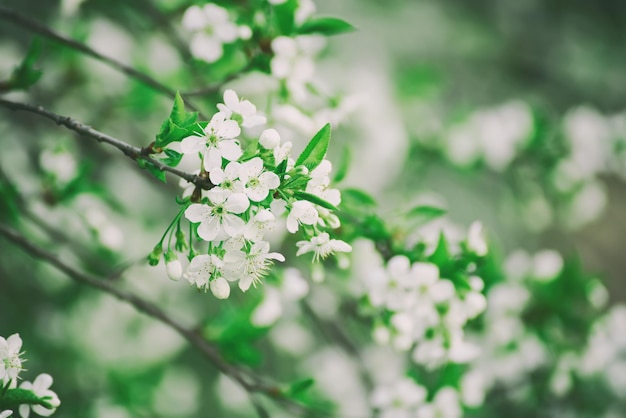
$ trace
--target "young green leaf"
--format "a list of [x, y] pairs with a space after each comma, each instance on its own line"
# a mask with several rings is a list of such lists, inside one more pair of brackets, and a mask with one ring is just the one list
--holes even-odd
[[342, 190], [342, 199], [346, 206], [376, 207], [377, 203], [375, 199], [367, 193], [359, 189], [348, 188]]
[[335, 210], [333, 211], [339, 210], [329, 202], [315, 195], [308, 193], [300, 191], [294, 191], [294, 197], [300, 200], [306, 200], [310, 202], [318, 205], [330, 210]]
[[161, 126], [159, 133], [156, 135], [155, 146], [161, 148], [172, 142], [177, 142], [194, 133], [196, 128], [197, 112], [189, 112], [185, 111], [184, 102], [179, 93], [176, 93], [172, 109], [168, 118]]
[[426, 205], [422, 205], [412, 208], [407, 214], [407, 218], [418, 220], [422, 225], [429, 222], [446, 214], [447, 210], [438, 207]]
[[138, 165], [142, 168], [143, 168], [147, 170], [159, 180], [163, 182], [164, 183], [166, 183], [166, 177], [165, 172], [156, 167], [149, 161], [145, 159], [141, 158], [137, 160]]
[[273, 14], [275, 19], [275, 23], [281, 35], [291, 35], [295, 28], [295, 13], [298, 6], [298, 0], [288, 0], [281, 4], [273, 6]]
[[42, 71], [35, 68], [35, 64], [41, 52], [41, 43], [36, 39], [31, 43], [26, 55], [22, 61], [13, 71], [8, 82], [7, 90], [16, 89], [21, 89], [26, 90], [37, 82], [42, 77]]
[[324, 127], [319, 130], [311, 140], [296, 161], [296, 166], [303, 165], [310, 170], [314, 169], [321, 163], [325, 156], [328, 148], [331, 136], [331, 129], [330, 124], [327, 123]]
[[180, 162], [182, 158], [183, 154], [182, 154], [170, 149], [165, 149], [164, 152], [166, 155], [166, 157], [161, 159], [162, 162], [167, 165], [173, 167], [177, 166]]
[[298, 28], [298, 34], [308, 34], [317, 33], [328, 36], [352, 32], [356, 30], [354, 26], [347, 22], [341, 19], [332, 17], [319, 17], [310, 19]]
[[286, 392], [287, 394], [292, 396], [295, 395], [299, 394], [309, 389], [314, 385], [315, 381], [314, 379], [310, 378], [302, 380], [298, 381], [297, 381], [290, 385]]
[[343, 151], [333, 180], [334, 183], [338, 183], [342, 181], [345, 177], [348, 171], [349, 166], [351, 161], [351, 155], [350, 148], [346, 146]]

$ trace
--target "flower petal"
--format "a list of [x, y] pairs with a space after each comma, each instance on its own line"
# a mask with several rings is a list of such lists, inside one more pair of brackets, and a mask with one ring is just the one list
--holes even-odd
[[221, 140], [217, 146], [220, 152], [222, 157], [230, 161], [234, 161], [238, 159], [242, 155], [242, 151], [239, 143], [235, 140]]

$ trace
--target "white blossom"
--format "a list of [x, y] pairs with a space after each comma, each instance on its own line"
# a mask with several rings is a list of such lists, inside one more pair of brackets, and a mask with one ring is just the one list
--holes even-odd
[[205, 254], [195, 256], [187, 267], [184, 277], [192, 284], [196, 286], [199, 289], [206, 289], [210, 281], [215, 280], [221, 275], [224, 264], [222, 260], [214, 254], [209, 255]]
[[316, 236], [315, 236], [309, 241], [300, 241], [296, 243], [298, 250], [296, 254], [298, 256], [310, 252], [314, 252], [313, 261], [317, 261], [325, 258], [331, 254], [338, 252], [351, 252], [352, 247], [344, 241], [335, 239], [330, 239], [329, 233], [322, 233]]
[[222, 158], [231, 161], [235, 161], [243, 154], [239, 143], [235, 138], [242, 132], [236, 121], [228, 119], [224, 113], [219, 112], [214, 115], [209, 123], [203, 130], [203, 134], [195, 135], [184, 138], [181, 142], [181, 149], [184, 154], [191, 154], [201, 153], [203, 156], [203, 165], [206, 171], [210, 172], [215, 169], [222, 167]]
[[227, 251], [224, 256], [225, 268], [225, 277], [232, 281], [239, 280], [238, 284], [240, 289], [245, 292], [249, 289], [250, 285], [256, 285], [267, 272], [271, 264], [272, 260], [284, 261], [285, 259], [282, 254], [274, 252], [269, 253], [270, 245], [265, 241], [261, 241], [253, 244], [247, 253], [240, 250]]
[[22, 340], [17, 333], [8, 337], [7, 339], [0, 337], [0, 378], [6, 383], [17, 378], [22, 368], [22, 363], [21, 354]]
[[306, 192], [316, 195], [332, 204], [336, 206], [341, 203], [341, 198], [339, 190], [329, 188], [330, 183], [330, 179], [329, 175], [332, 169], [331, 161], [323, 160], [317, 167], [310, 172], [311, 180], [307, 183]]
[[266, 117], [261, 115], [257, 114], [256, 106], [248, 100], [241, 100], [240, 102], [238, 95], [232, 89], [226, 89], [223, 96], [224, 100], [224, 104], [217, 104], [218, 109], [228, 118], [233, 119], [233, 114], [238, 115], [242, 120], [241, 125], [247, 128], [265, 124], [266, 122]]
[[224, 170], [217, 168], [213, 170], [209, 173], [209, 178], [214, 185], [218, 186], [219, 189], [231, 192], [232, 193], [244, 193], [244, 187], [242, 183], [239, 179], [239, 175], [241, 167], [241, 163], [233, 161], [227, 164]]
[[207, 62], [212, 63], [220, 59], [223, 54], [223, 44], [233, 42], [238, 38], [239, 32], [237, 25], [230, 21], [227, 10], [210, 2], [203, 7], [195, 6], [188, 8], [183, 16], [183, 26], [186, 30], [194, 32], [190, 45], [190, 49], [193, 56]]
[[467, 243], [468, 249], [478, 256], [481, 257], [485, 256], [488, 252], [488, 248], [485, 236], [484, 228], [481, 222], [475, 220], [470, 226], [468, 233], [467, 239]]
[[243, 235], [248, 240], [255, 242], [262, 240], [265, 232], [273, 230], [275, 223], [275, 218], [271, 211], [266, 209], [262, 209], [254, 215], [254, 216], [246, 225]]
[[243, 232], [245, 225], [243, 219], [236, 215], [245, 212], [249, 206], [249, 201], [243, 193], [235, 193], [229, 194], [225, 191], [212, 189], [208, 193], [212, 205], [200, 204], [191, 204], [185, 211], [185, 217], [190, 221], [196, 223], [201, 223], [198, 227], [198, 235], [203, 239], [207, 241], [237, 236]]
[[268, 195], [270, 190], [273, 190], [279, 187], [280, 183], [280, 179], [275, 173], [263, 170], [263, 159], [256, 157], [241, 164], [239, 177], [244, 185], [244, 191], [250, 200], [257, 202], [264, 200]]
[[291, 233], [295, 233], [299, 228], [299, 224], [313, 225], [317, 222], [319, 214], [311, 202], [305, 201], [295, 201], [292, 205], [292, 207], [288, 215], [286, 224], [287, 230]]
[[376, 387], [372, 393], [370, 403], [376, 408], [380, 410], [382, 417], [409, 417], [413, 416], [411, 412], [425, 401], [427, 393], [425, 387], [418, 385], [413, 379], [406, 377], [389, 385], [381, 385]]
[[32, 382], [23, 382], [20, 386], [21, 389], [29, 390], [33, 392], [37, 397], [45, 399], [52, 408], [47, 408], [41, 405], [20, 405], [19, 410], [20, 415], [24, 418], [28, 418], [30, 414], [30, 410], [41, 416], [49, 416], [54, 413], [56, 409], [60, 405], [60, 401], [55, 393], [49, 389], [53, 382], [53, 380], [51, 376], [47, 374], [41, 374]]

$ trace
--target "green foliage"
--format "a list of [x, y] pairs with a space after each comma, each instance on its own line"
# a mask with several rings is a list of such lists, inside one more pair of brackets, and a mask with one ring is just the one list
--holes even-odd
[[446, 214], [447, 210], [438, 207], [426, 205], [421, 205], [411, 209], [407, 212], [407, 216], [409, 219], [418, 221], [421, 224], [425, 224]]
[[336, 211], [339, 209], [333, 205], [329, 202], [315, 195], [301, 191], [295, 190], [293, 196], [300, 200], [306, 200], [313, 203], [330, 210]]
[[29, 390], [18, 388], [5, 390], [7, 391], [0, 394], [0, 411], [6, 409], [14, 408], [15, 410], [20, 404], [35, 405], [40, 405], [46, 407], [51, 407], [48, 402], [49, 398], [46, 397], [42, 398], [38, 397], [35, 393]]
[[36, 83], [41, 77], [43, 73], [42, 70], [35, 68], [36, 63], [41, 53], [41, 41], [37, 40], [32, 41], [28, 50], [23, 60], [13, 71], [8, 82], [7, 90], [26, 90]]
[[289, 35], [293, 33], [295, 28], [295, 12], [298, 6], [298, 0], [288, 0], [284, 3], [280, 4], [273, 7], [273, 11], [274, 23], [278, 30], [280, 34], [285, 35]]
[[173, 142], [177, 142], [194, 133], [194, 129], [198, 126], [196, 124], [198, 113], [196, 112], [186, 112], [184, 102], [180, 94], [176, 93], [173, 106], [170, 114], [167, 120], [162, 123], [159, 133], [156, 136], [155, 147], [161, 148]]
[[319, 17], [310, 19], [301, 25], [298, 29], [298, 34], [311, 34], [316, 33], [329, 36], [352, 32], [356, 30], [354, 26], [347, 22], [341, 19], [332, 17]]
[[331, 128], [328, 122], [324, 127], [319, 130], [307, 145], [296, 161], [296, 166], [303, 165], [310, 170], [314, 169], [321, 163], [325, 156], [328, 149], [331, 136]]
[[165, 172], [160, 169], [154, 165], [151, 161], [145, 158], [137, 158], [137, 162], [140, 167], [145, 169], [149, 172], [159, 180], [164, 183], [166, 183], [166, 177]]

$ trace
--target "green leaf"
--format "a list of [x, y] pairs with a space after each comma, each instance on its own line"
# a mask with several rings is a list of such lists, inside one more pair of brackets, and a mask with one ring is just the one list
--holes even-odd
[[323, 207], [327, 209], [337, 211], [338, 209], [333, 205], [329, 202], [315, 195], [308, 193], [300, 191], [294, 191], [294, 197], [300, 200], [305, 200]]
[[164, 152], [166, 155], [166, 157], [161, 159], [162, 162], [167, 165], [173, 167], [177, 166], [180, 162], [183, 156], [183, 154], [182, 154], [170, 149], [165, 149]]
[[148, 160], [141, 158], [137, 160], [138, 165], [142, 168], [146, 169], [147, 170], [159, 180], [163, 182], [164, 183], [166, 183], [166, 177], [165, 172], [161, 170], [155, 166]]
[[38, 397], [35, 393], [30, 390], [19, 388], [15, 388], [13, 389], [8, 389], [0, 398], [0, 410], [11, 409], [17, 409], [18, 406], [22, 404], [31, 405], [40, 405], [50, 409], [51, 406], [49, 402], [50, 397]]
[[26, 90], [37, 82], [42, 77], [42, 71], [34, 67], [36, 62], [39, 57], [41, 50], [41, 43], [36, 39], [31, 43], [26, 55], [22, 61], [13, 71], [8, 82], [8, 89], [21, 89]]
[[290, 385], [286, 392], [290, 396], [294, 396], [303, 393], [309, 389], [315, 384], [315, 380], [311, 378], [297, 381]]
[[420, 223], [424, 224], [429, 222], [446, 214], [447, 210], [438, 207], [426, 205], [423, 205], [412, 208], [407, 214], [408, 219], [409, 218], [418, 220]]
[[377, 206], [377, 202], [372, 196], [365, 192], [359, 189], [348, 188], [341, 191], [342, 195], [342, 200], [345, 206], [360, 206], [373, 207]]
[[432, 255], [429, 257], [428, 261], [438, 265], [441, 270], [441, 267], [447, 265], [450, 259], [450, 255], [447, 241], [442, 231], [440, 234], [438, 243], [436, 248]]
[[327, 123], [323, 128], [318, 131], [308, 144], [302, 153], [301, 153], [296, 162], [295, 166], [303, 165], [310, 170], [314, 169], [321, 163], [325, 156], [328, 148], [331, 136], [331, 129], [330, 124]]
[[337, 170], [333, 179], [333, 183], [338, 183], [342, 181], [345, 177], [348, 171], [350, 165], [351, 159], [351, 155], [350, 148], [346, 146], [343, 150], [338, 166]]
[[184, 101], [177, 91], [173, 106], [168, 119], [163, 122], [159, 132], [156, 136], [155, 147], [161, 148], [172, 142], [178, 142], [186, 137], [194, 134], [197, 127], [196, 123], [197, 119], [197, 112], [189, 112], [185, 111]]
[[332, 17], [319, 17], [310, 19], [303, 24], [297, 31], [300, 34], [310, 34], [317, 33], [328, 36], [352, 32], [356, 30], [354, 26], [347, 22], [341, 19]]
[[298, 6], [298, 0], [289, 0], [284, 3], [277, 5], [273, 7], [275, 22], [275, 24], [279, 31], [283, 35], [290, 35], [294, 32], [295, 26], [295, 13]]

